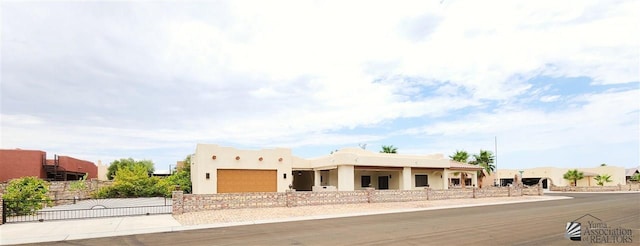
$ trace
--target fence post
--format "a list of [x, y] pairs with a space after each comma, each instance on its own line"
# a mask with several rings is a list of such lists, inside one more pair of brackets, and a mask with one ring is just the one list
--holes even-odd
[[288, 207], [294, 207], [296, 202], [295, 199], [294, 195], [294, 190], [287, 190], [285, 191], [286, 205]]
[[511, 197], [512, 196], [511, 192], [512, 194], [512, 186], [508, 186], [508, 197]]
[[175, 215], [183, 214], [184, 212], [184, 195], [183, 191], [173, 191], [172, 194], [172, 214]]
[[477, 198], [476, 195], [477, 188], [475, 187], [473, 187], [473, 198]]
[[427, 188], [425, 189], [427, 200], [430, 200], [430, 192], [431, 188]]
[[537, 193], [540, 197], [542, 194], [543, 193], [541, 184], [539, 183], [537, 186]]
[[366, 188], [365, 190], [367, 194], [367, 203], [372, 203], [374, 198], [372, 197], [376, 194], [374, 194], [375, 190], [374, 188]]

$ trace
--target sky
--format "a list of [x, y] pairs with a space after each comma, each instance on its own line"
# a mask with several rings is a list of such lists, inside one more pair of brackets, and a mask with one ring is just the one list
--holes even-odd
[[306, 158], [328, 155], [333, 150], [365, 144], [367, 150], [378, 152], [383, 144], [397, 146], [399, 154], [453, 154], [457, 149], [477, 154], [481, 149], [496, 152], [498, 169], [518, 169], [536, 167], [595, 167], [602, 163], [630, 168], [640, 165], [640, 1], [472, 1], [459, 0], [377, 1], [241, 1], [36, 1], [1, 1], [0, 149], [43, 149], [51, 159], [55, 153], [106, 164], [119, 158], [152, 159], [158, 169], [165, 169], [194, 152], [198, 142], [248, 149], [290, 147], [294, 155]]

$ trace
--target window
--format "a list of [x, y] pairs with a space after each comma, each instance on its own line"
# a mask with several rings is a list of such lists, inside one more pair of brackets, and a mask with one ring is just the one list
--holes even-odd
[[418, 187], [428, 187], [428, 175], [415, 175], [415, 186]]
[[369, 176], [361, 176], [361, 187], [369, 187], [371, 183], [371, 177]]

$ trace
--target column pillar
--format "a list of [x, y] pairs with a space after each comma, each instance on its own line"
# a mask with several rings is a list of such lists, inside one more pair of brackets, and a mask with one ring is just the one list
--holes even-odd
[[314, 170], [314, 186], [319, 187], [321, 186], [321, 171], [319, 170]]
[[401, 178], [400, 189], [403, 190], [411, 190], [412, 188], [412, 178], [411, 167], [404, 167], [402, 171], [401, 172]]
[[478, 182], [478, 177], [477, 172], [476, 172], [472, 174], [472, 186], [476, 187], [477, 188], [479, 187]]
[[354, 170], [354, 166], [348, 165], [342, 165], [338, 166], [338, 185], [337, 189], [340, 191], [353, 191], [354, 189], [354, 177], [355, 173]]
[[442, 174], [443, 184], [443, 189], [445, 189], [445, 190], [449, 188], [449, 173], [447, 169], [444, 169]]

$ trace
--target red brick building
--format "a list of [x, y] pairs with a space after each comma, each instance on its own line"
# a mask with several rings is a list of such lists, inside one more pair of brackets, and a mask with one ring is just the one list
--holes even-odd
[[52, 181], [77, 180], [88, 174], [87, 179], [97, 178], [97, 166], [92, 162], [81, 160], [66, 156], [61, 156], [55, 155], [53, 159], [46, 159], [46, 152], [38, 150], [0, 149], [0, 182], [6, 181], [12, 179], [28, 176], [35, 176], [43, 179]]

